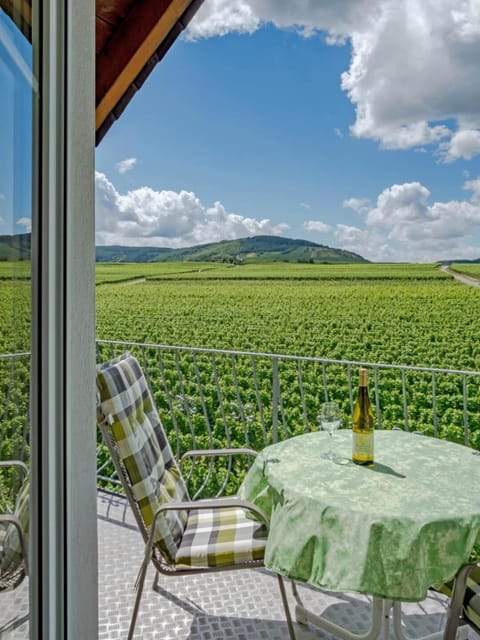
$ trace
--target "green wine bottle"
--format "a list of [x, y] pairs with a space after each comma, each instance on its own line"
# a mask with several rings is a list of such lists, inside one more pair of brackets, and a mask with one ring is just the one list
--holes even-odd
[[352, 419], [352, 459], [354, 463], [367, 466], [373, 466], [374, 462], [374, 419], [368, 393], [368, 371], [364, 368], [360, 368], [359, 373], [359, 384], [358, 395], [354, 407]]

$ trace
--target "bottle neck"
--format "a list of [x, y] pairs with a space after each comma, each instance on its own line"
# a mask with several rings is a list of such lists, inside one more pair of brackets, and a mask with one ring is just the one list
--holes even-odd
[[360, 369], [359, 378], [359, 386], [362, 387], [367, 387], [368, 381], [368, 370], [363, 368]]

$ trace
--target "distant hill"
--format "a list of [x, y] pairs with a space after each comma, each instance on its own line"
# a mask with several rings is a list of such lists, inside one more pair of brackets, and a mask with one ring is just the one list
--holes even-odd
[[[204, 261], [235, 263], [283, 262], [324, 263], [350, 263], [369, 262], [360, 255], [340, 249], [333, 248], [305, 240], [263, 235], [235, 240], [217, 242], [178, 249], [145, 246], [141, 247], [116, 246], [96, 246], [96, 262], [127, 262], [140, 263], [145, 262]], [[0, 260], [30, 260], [30, 234], [18, 234], [7, 236], [0, 236]]]
[[0, 235], [0, 261], [7, 261], [29, 260], [31, 252], [31, 237], [29, 233], [24, 234], [8, 235]]
[[279, 261], [287, 262], [340, 263], [369, 262], [360, 255], [347, 251], [330, 247], [305, 240], [287, 238], [275, 236], [256, 236], [248, 238], [198, 245], [192, 247], [177, 249], [172, 249], [149, 247], [97, 246], [96, 251], [97, 262], [139, 262], [204, 261], [239, 263], [251, 263]]
[[476, 258], [478, 259], [470, 259], [472, 260], [464, 259], [452, 259], [439, 261], [440, 263], [441, 264], [449, 266], [449, 265], [457, 263], [458, 264], [476, 264], [480, 263], [480, 258]]
[[133, 262], [137, 263], [146, 262], [155, 262], [169, 260], [165, 257], [171, 254], [172, 250], [167, 248], [153, 247], [128, 247], [117, 245], [111, 245], [107, 246], [96, 246], [96, 262]]

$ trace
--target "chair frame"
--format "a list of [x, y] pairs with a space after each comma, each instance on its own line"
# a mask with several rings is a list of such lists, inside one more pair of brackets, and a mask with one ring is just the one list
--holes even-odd
[[480, 563], [472, 563], [464, 565], [460, 568], [455, 577], [452, 593], [448, 607], [447, 620], [443, 636], [443, 640], [455, 640], [459, 626], [468, 625], [480, 635], [480, 628], [476, 627], [469, 619], [464, 616], [463, 609], [464, 600], [467, 584], [468, 576], [474, 568], [480, 568]]
[[[164, 560], [158, 548], [154, 545], [155, 527], [158, 517], [164, 512], [174, 510], [195, 510], [239, 507], [254, 513], [266, 528], [268, 533], [269, 523], [267, 516], [257, 507], [251, 503], [234, 497], [216, 498], [198, 501], [194, 500], [168, 503], [161, 506], [155, 513], [150, 528], [146, 527], [139, 508], [128, 480], [128, 476], [117, 454], [116, 445], [108, 429], [107, 423], [104, 419], [98, 423], [105, 442], [110, 452], [114, 465], [136, 520], [145, 543], [144, 557], [135, 584], [136, 596], [128, 634], [128, 640], [132, 640], [137, 619], [147, 571], [150, 561], [154, 565], [156, 572], [153, 584], [153, 590], [157, 588], [160, 573], [167, 575], [189, 575], [203, 573], [209, 573], [259, 567], [264, 567], [264, 560], [254, 560], [237, 564], [218, 567], [206, 567], [183, 569], [176, 568]], [[182, 455], [179, 462], [180, 466], [185, 459], [197, 457], [213, 457], [241, 455], [257, 456], [257, 452], [252, 449], [244, 448], [220, 448], [222, 449], [189, 450]], [[277, 575], [283, 606], [285, 611], [290, 640], [296, 640], [286, 594], [285, 584], [281, 575]]]
[[[22, 555], [22, 560], [17, 570], [9, 578], [3, 578], [0, 574], [0, 592], [14, 589], [20, 585], [24, 578], [28, 576], [28, 563], [27, 546], [24, 531], [19, 519], [12, 513], [0, 514], [0, 525], [8, 526], [10, 523], [16, 528], [19, 538]], [[0, 461], [0, 468], [18, 467], [22, 472], [22, 483], [28, 474], [28, 467], [22, 461], [16, 460], [10, 460], [6, 461]]]

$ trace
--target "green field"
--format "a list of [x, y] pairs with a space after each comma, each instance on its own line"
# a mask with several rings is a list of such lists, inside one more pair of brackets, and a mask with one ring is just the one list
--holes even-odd
[[[384, 363], [480, 370], [480, 290], [457, 283], [435, 265], [383, 265], [379, 264], [335, 265], [282, 264], [229, 266], [219, 263], [191, 263], [97, 264], [97, 339], [254, 351]], [[225, 420], [230, 430], [232, 444], [245, 445], [245, 425], [222, 407], [206, 357], [199, 373], [192, 355], [166, 358], [166, 377], [175, 406], [172, 418], [154, 350], [146, 352], [150, 377], [167, 429], [172, 437], [178, 427], [181, 451], [193, 445], [190, 420], [199, 434], [195, 446], [208, 446], [210, 442], [203, 417], [208, 414], [217, 447], [225, 443]], [[413, 427], [432, 434], [433, 427], [431, 374], [407, 374], [407, 397], [403, 399], [401, 374], [382, 374], [379, 386], [383, 425], [388, 428], [402, 423], [403, 403], [407, 402]], [[480, 449], [480, 379], [469, 380], [464, 392], [461, 376], [454, 379], [440, 376], [436, 384], [439, 435], [461, 442], [463, 437], [463, 392], [468, 401], [470, 444]], [[0, 281], [0, 353], [29, 350], [29, 281], [4, 279]], [[254, 407], [248, 417], [248, 444], [259, 449], [265, 444], [252, 383], [252, 367], [248, 359], [240, 358], [234, 371], [228, 357], [218, 363], [218, 377], [225, 406]], [[2, 456], [9, 457], [19, 442], [11, 437], [25, 421], [29, 362], [15, 369], [15, 396], [9, 383], [12, 371], [5, 362], [1, 369], [2, 386], [0, 401], [10, 429], [10, 436], [4, 433]], [[302, 431], [304, 422], [298, 389], [296, 364], [281, 363], [279, 372], [283, 396], [282, 414], [290, 434]], [[317, 366], [304, 366], [303, 375], [308, 426], [315, 429], [315, 418], [322, 395], [322, 370]], [[330, 393], [340, 400], [346, 416], [350, 406], [344, 372], [333, 369], [328, 372]], [[264, 400], [266, 422], [272, 419], [267, 405], [272, 396], [270, 361], [259, 364], [259, 396]], [[197, 377], [201, 378], [205, 396], [200, 395]], [[109, 351], [102, 347], [100, 357], [106, 360]], [[185, 397], [195, 414], [185, 410]], [[178, 370], [184, 381], [178, 383]], [[241, 391], [235, 391], [235, 379]]]
[[[375, 362], [474, 369], [480, 369], [480, 290], [457, 283], [435, 265], [383, 265], [379, 264], [335, 265], [284, 264], [231, 266], [191, 263], [97, 264], [97, 338], [191, 346], [261, 351], [333, 358], [360, 359]], [[29, 298], [28, 263], [0, 263], [0, 353], [29, 350]]]
[[354, 264], [314, 265], [298, 263], [284, 263], [231, 265], [209, 262], [200, 263], [184, 262], [166, 263], [96, 264], [96, 284], [101, 284], [145, 278], [149, 280], [196, 280], [289, 280], [380, 280], [384, 281], [397, 280], [450, 280], [450, 277], [439, 270], [438, 265], [432, 264], [372, 264], [366, 263]]
[[[112, 265], [109, 277], [123, 280], [121, 284], [103, 284], [97, 287], [97, 338], [201, 347], [262, 351], [333, 358], [359, 359], [388, 363], [480, 369], [480, 292], [457, 283], [433, 265], [281, 265], [229, 267], [199, 265], [195, 271], [186, 271], [187, 264], [149, 265], [141, 272], [142, 265]], [[109, 267], [98, 265], [96, 281], [105, 283]], [[240, 279], [230, 274], [239, 272], [245, 277]], [[136, 282], [143, 276], [147, 282]]]
[[480, 280], [480, 263], [455, 263], [451, 265], [451, 269], [457, 272], [466, 274]]

